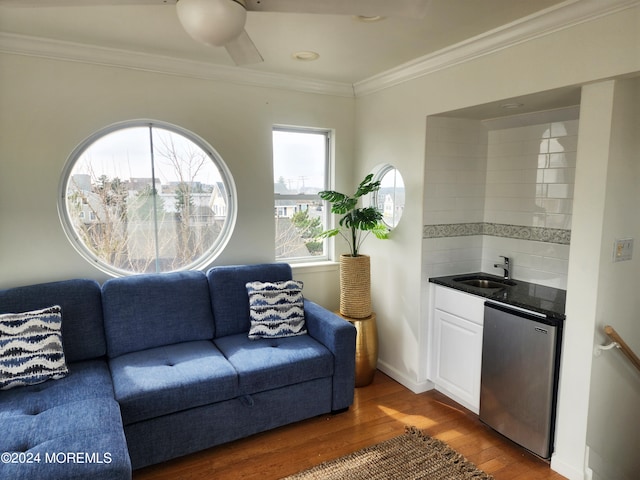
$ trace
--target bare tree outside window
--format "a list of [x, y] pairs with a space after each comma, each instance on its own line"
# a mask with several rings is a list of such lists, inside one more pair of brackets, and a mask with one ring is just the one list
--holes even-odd
[[220, 159], [214, 156], [182, 132], [152, 124], [124, 127], [90, 140], [73, 160], [68, 172], [65, 187], [65, 211], [74, 235], [83, 249], [105, 269], [118, 274], [174, 271], [192, 267], [215, 252], [216, 248], [222, 246], [232, 224], [229, 186], [231, 181]]

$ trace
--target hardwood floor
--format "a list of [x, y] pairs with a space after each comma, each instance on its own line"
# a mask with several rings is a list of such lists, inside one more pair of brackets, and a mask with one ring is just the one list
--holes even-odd
[[189, 480], [278, 479], [321, 463], [402, 434], [406, 425], [416, 426], [428, 434], [444, 441], [497, 480], [563, 480], [563, 476], [551, 471], [548, 464], [493, 431], [478, 420], [477, 416], [435, 391], [416, 395], [381, 372], [377, 372], [373, 384], [356, 390], [355, 402], [348, 412], [318, 417], [213, 448], [134, 472], [133, 480]]

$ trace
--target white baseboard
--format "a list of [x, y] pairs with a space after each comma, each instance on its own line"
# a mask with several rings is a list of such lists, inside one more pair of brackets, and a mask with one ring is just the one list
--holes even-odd
[[435, 385], [435, 389], [442, 393], [449, 398], [453, 400], [473, 413], [479, 416], [479, 405], [472, 405], [464, 399], [460, 397], [454, 393], [438, 385]]
[[415, 379], [409, 378], [405, 373], [400, 371], [384, 362], [379, 360], [377, 367], [379, 370], [398, 382], [416, 394], [422, 393], [434, 389], [434, 384], [427, 380], [420, 382], [415, 381]]
[[584, 473], [582, 469], [570, 464], [559, 458], [557, 454], [553, 452], [551, 459], [551, 469], [556, 472], [562, 475], [570, 480], [587, 480]]
[[[631, 477], [620, 470], [616, 466], [612, 461], [607, 461], [597, 452], [588, 446], [587, 447], [587, 463], [586, 467], [587, 473], [584, 480], [606, 480], [610, 479], [625, 480], [631, 480]], [[637, 476], [634, 474], [633, 479]]]

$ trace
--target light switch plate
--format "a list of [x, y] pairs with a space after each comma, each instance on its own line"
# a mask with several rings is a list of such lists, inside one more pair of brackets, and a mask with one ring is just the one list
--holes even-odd
[[613, 261], [615, 262], [631, 260], [633, 251], [633, 243], [634, 241], [631, 237], [626, 239], [616, 239], [614, 244]]

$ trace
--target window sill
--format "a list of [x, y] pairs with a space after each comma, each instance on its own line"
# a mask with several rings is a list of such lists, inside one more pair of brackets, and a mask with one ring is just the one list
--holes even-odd
[[331, 271], [335, 271], [339, 269], [339, 263], [332, 261], [320, 261], [318, 262], [311, 262], [291, 263], [290, 265], [293, 271], [299, 271], [307, 273], [322, 272]]

